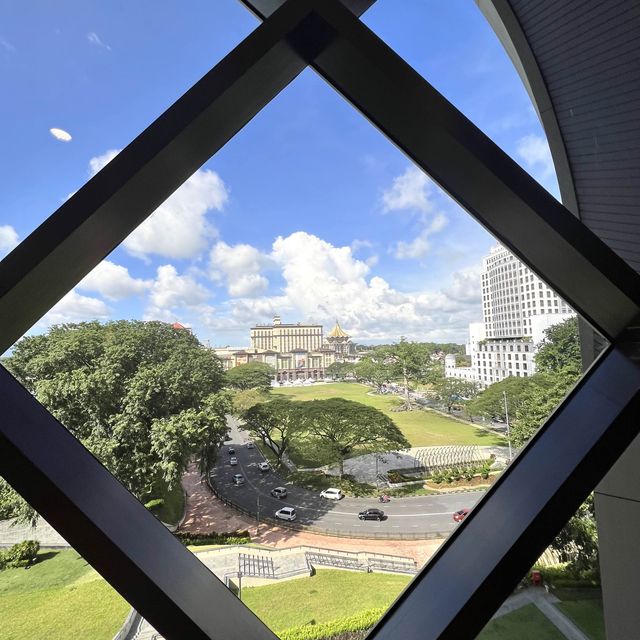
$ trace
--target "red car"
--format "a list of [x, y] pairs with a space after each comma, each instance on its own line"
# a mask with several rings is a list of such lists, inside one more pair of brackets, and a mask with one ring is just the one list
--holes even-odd
[[453, 520], [456, 522], [460, 522], [465, 519], [465, 518], [471, 510], [468, 508], [464, 508], [455, 512], [453, 515]]

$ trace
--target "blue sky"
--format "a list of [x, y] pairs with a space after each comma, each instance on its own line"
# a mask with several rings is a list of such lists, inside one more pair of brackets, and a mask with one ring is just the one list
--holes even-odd
[[[211, 345], [247, 345], [249, 327], [278, 313], [288, 322], [313, 320], [331, 325], [335, 318], [360, 342], [396, 341], [401, 335], [420, 340], [465, 341], [467, 323], [481, 319], [479, 267], [494, 240], [347, 103], [308, 69], [205, 165], [148, 220], [31, 330], [39, 333], [52, 323], [91, 319], [142, 318], [184, 322]], [[23, 7], [21, 3], [5, 3], [0, 9], [0, 68], [7, 96], [0, 104], [4, 141], [0, 153], [0, 256], [5, 254], [259, 24], [237, 0], [194, 1], [184, 4], [145, 0], [90, 3], [71, 0], [56, 4], [37, 0]], [[379, 0], [362, 18], [368, 25], [549, 190], [558, 193], [553, 168], [542, 130], [517, 73], [473, 1]]]

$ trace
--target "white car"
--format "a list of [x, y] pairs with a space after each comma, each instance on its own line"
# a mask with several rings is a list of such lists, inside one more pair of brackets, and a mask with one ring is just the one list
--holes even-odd
[[248, 441], [246, 444], [246, 448], [249, 449], [253, 449], [255, 448], [255, 444], [251, 441]]
[[341, 500], [344, 496], [343, 492], [338, 488], [327, 488], [320, 493], [320, 496], [329, 499], [336, 500]]
[[260, 462], [258, 465], [258, 469], [259, 467], [260, 471], [265, 472], [270, 470], [270, 466], [268, 462]]
[[285, 507], [275, 512], [275, 518], [279, 519], [291, 521], [295, 520], [297, 515], [295, 509], [292, 507]]
[[231, 457], [229, 461], [230, 465], [232, 466], [236, 466], [238, 463], [238, 461], [236, 457]]

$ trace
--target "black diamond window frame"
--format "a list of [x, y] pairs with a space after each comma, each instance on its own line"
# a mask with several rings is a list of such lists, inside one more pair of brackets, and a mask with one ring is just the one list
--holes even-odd
[[[530, 566], [639, 431], [640, 377], [637, 361], [637, 320], [640, 313], [640, 277], [375, 35], [358, 18], [375, 0], [242, 0], [264, 22], [0, 263], [0, 353], [9, 347], [307, 66], [314, 69], [463, 207], [553, 287], [609, 341], [609, 346], [493, 487], [372, 630], [370, 639], [459, 639], [475, 637]], [[166, 639], [274, 639], [274, 634], [247, 609], [71, 436], [4, 368], [0, 372], [0, 472]]]

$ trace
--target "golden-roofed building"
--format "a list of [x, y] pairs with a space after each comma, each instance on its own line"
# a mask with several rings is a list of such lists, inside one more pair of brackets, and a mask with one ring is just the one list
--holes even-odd
[[334, 351], [339, 354], [348, 355], [355, 353], [355, 347], [351, 340], [350, 336], [340, 327], [338, 320], [337, 319], [334, 328], [327, 334], [325, 340], [328, 346]]

